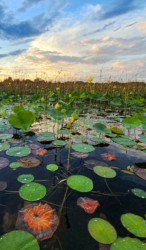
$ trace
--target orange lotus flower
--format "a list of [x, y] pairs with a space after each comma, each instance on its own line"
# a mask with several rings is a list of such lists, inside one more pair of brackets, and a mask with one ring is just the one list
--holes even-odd
[[45, 154], [48, 152], [46, 149], [40, 148], [37, 150], [36, 149], [36, 154], [39, 155], [43, 156]]
[[104, 153], [103, 156], [109, 160], [114, 161], [112, 160], [116, 160], [116, 156], [112, 154], [108, 153]]
[[54, 210], [49, 208], [47, 204], [41, 205], [40, 203], [39, 205], [32, 207], [26, 211], [24, 216], [25, 220], [29, 227], [33, 229], [34, 230], [44, 230], [50, 228], [51, 224], [52, 225], [53, 220], [53, 216]]

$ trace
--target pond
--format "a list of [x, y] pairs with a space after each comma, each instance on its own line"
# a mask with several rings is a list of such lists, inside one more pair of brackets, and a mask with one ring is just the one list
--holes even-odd
[[[133, 243], [129, 243], [129, 239], [136, 238], [140, 245], [146, 235], [144, 227], [144, 233], [139, 233], [135, 232], [135, 224], [126, 220], [127, 224], [121, 220], [121, 216], [127, 215], [144, 217], [146, 209], [146, 204], [145, 200], [146, 196], [146, 177], [143, 173], [146, 161], [146, 157], [145, 153], [135, 149], [124, 147], [112, 142], [108, 143], [92, 143], [92, 145], [86, 142], [82, 144], [80, 137], [76, 138], [75, 148], [72, 144], [67, 144], [68, 140], [68, 135], [64, 135], [59, 139], [60, 143], [65, 136], [65, 145], [54, 145], [52, 139], [46, 141], [39, 137], [46, 134], [25, 134], [25, 138], [17, 131], [18, 134], [12, 134], [16, 131], [10, 128], [1, 132], [0, 173], [0, 236], [5, 234], [12, 240], [14, 236], [9, 234], [18, 230], [25, 230], [30, 232], [36, 236], [36, 230], [39, 235], [38, 245], [33, 245], [29, 248], [22, 247], [22, 249], [61, 250], [69, 250], [78, 249], [91, 250], [121, 249], [123, 248], [115, 248], [114, 243], [118, 237], [128, 237], [128, 247], [123, 249], [132, 249]], [[52, 237], [49, 239], [45, 239], [47, 232], [43, 219], [38, 225], [39, 229], [30, 230], [30, 226], [26, 226], [27, 220], [21, 216], [28, 210], [36, 206], [48, 204], [54, 211], [54, 220], [56, 224], [53, 228]], [[1, 243], [1, 250], [5, 250], [6, 242], [3, 237]], [[101, 218], [101, 226], [99, 230], [95, 229], [97, 218], [98, 226]], [[107, 229], [103, 226], [102, 222], [107, 222]], [[141, 231], [141, 225], [137, 223], [138, 230]], [[19, 250], [23, 243], [18, 242]], [[14, 136], [11, 138], [8, 136], [3, 136], [5, 134]], [[143, 225], [146, 227], [146, 223], [144, 219]], [[44, 236], [42, 233], [44, 225]], [[89, 225], [95, 223], [95, 226]], [[14, 248], [17, 249], [17, 243]], [[80, 150], [76, 149], [80, 146]], [[70, 177], [74, 177], [73, 181]], [[18, 235], [19, 240], [21, 235]]]

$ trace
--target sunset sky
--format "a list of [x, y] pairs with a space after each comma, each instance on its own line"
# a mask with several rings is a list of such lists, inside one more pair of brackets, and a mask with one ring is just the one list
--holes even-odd
[[89, 76], [93, 76], [95, 81], [100, 81], [117, 80], [121, 81], [136, 80], [146, 80], [146, 0], [48, 0], [12, 0], [4, 1], [0, 0], [0, 79], [7, 78], [8, 76], [26, 78], [33, 78], [40, 77], [49, 80], [84, 80]]

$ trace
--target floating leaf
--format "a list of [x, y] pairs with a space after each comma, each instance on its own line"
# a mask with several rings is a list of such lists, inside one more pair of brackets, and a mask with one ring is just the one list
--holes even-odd
[[24, 174], [19, 176], [18, 176], [17, 180], [22, 183], [29, 183], [33, 181], [34, 180], [34, 176], [30, 174]]
[[86, 160], [84, 163], [85, 167], [89, 168], [87, 169], [92, 169], [96, 166], [109, 166], [104, 162], [103, 162], [95, 160]]
[[99, 166], [95, 166], [93, 169], [94, 172], [98, 175], [105, 178], [114, 178], [116, 176], [116, 172], [112, 169], [109, 167]]
[[127, 117], [123, 119], [122, 123], [126, 125], [126, 126], [130, 128], [134, 128], [140, 126], [141, 125], [141, 121], [139, 120], [137, 119], [139, 118], [133, 117]]
[[143, 190], [138, 188], [133, 188], [135, 189], [131, 189], [132, 193], [137, 196], [141, 198], [146, 198], [146, 191]]
[[39, 155], [43, 156], [43, 155], [47, 154], [48, 151], [47, 150], [43, 148], [40, 148], [36, 150], [36, 154]]
[[78, 158], [86, 158], [90, 155], [87, 153], [73, 152], [72, 152], [71, 151], [71, 156]]
[[10, 144], [8, 143], [0, 143], [0, 151], [4, 151], [9, 149], [10, 148]]
[[62, 147], [66, 145], [66, 142], [62, 140], [56, 140], [52, 142], [53, 145], [57, 147]]
[[67, 135], [71, 134], [70, 133], [70, 130], [66, 129], [61, 129], [63, 130], [58, 130], [58, 134]]
[[123, 135], [124, 133], [124, 131], [120, 128], [116, 127], [112, 127], [111, 130], [111, 132], [116, 134]]
[[14, 147], [10, 148], [10, 149], [6, 151], [6, 154], [10, 156], [22, 157], [30, 154], [31, 152], [30, 148], [26, 147]]
[[123, 137], [114, 137], [116, 138], [112, 138], [112, 141], [119, 144], [127, 146], [135, 146], [136, 144], [136, 142], [127, 138]]
[[130, 213], [126, 213], [121, 216], [121, 220], [122, 224], [127, 230], [133, 234], [138, 237], [146, 237], [146, 220], [144, 220], [141, 216]]
[[46, 167], [46, 169], [51, 171], [54, 172], [57, 170], [58, 170], [58, 166], [55, 164], [48, 164]]
[[77, 205], [81, 207], [84, 211], [90, 214], [93, 214], [97, 208], [100, 204], [99, 204], [98, 200], [96, 200], [86, 197], [79, 197], [77, 201]]
[[110, 250], [146, 250], [146, 244], [142, 242], [138, 239], [134, 238], [126, 237], [124, 238], [118, 238], [111, 246]]
[[116, 156], [112, 154], [108, 153], [104, 153], [103, 156], [109, 160], [111, 161], [116, 160]]
[[127, 170], [121, 170], [123, 173], [128, 174], [132, 174], [134, 173]]
[[102, 143], [103, 141], [103, 139], [95, 137], [91, 137], [93, 138], [90, 138], [90, 140], [95, 142], [98, 143]]
[[145, 143], [146, 143], [146, 135], [140, 135], [139, 141]]
[[28, 168], [35, 167], [39, 166], [41, 162], [40, 161], [40, 160], [34, 157], [30, 156], [22, 158], [19, 160], [19, 162], [22, 168]]
[[38, 243], [35, 237], [31, 234], [25, 231], [22, 231], [18, 230], [16, 231], [12, 231], [3, 235], [0, 239], [0, 249], [3, 250], [9, 249], [12, 250], [40, 250]]
[[117, 238], [117, 234], [115, 228], [107, 221], [103, 219], [99, 218], [93, 218], [89, 221], [88, 226], [88, 230], [91, 236], [97, 241], [104, 244], [110, 244], [114, 242]]
[[136, 168], [134, 172], [134, 174], [141, 178], [141, 179], [146, 180], [146, 169]]
[[7, 158], [1, 157], [0, 158], [0, 169], [7, 167], [9, 164], [9, 160]]
[[18, 162], [14, 162], [10, 163], [9, 167], [13, 169], [16, 169], [20, 167], [22, 165]]
[[93, 183], [91, 179], [85, 176], [81, 175], [73, 175], [69, 177], [68, 177], [67, 181], [67, 185], [72, 189], [80, 192], [88, 192], [92, 190], [93, 188]]
[[13, 136], [13, 134], [0, 134], [0, 140], [4, 140], [11, 139]]
[[104, 124], [100, 123], [95, 123], [93, 126], [94, 129], [99, 133], [106, 133], [107, 128], [106, 127]]
[[72, 145], [72, 149], [78, 152], [84, 153], [88, 153], [93, 151], [96, 149], [92, 146], [87, 144], [81, 143], [83, 144], [78, 143], [80, 144], [74, 144]]
[[33, 183], [25, 184], [19, 189], [19, 193], [20, 197], [24, 199], [24, 200], [31, 201], [36, 201], [42, 199], [46, 194], [46, 187], [43, 185], [38, 183], [32, 182]]

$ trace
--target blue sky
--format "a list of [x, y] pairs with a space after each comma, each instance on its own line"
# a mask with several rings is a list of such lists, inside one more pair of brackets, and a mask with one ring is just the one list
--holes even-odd
[[25, 78], [33, 78], [40, 77], [49, 80], [84, 80], [89, 76], [93, 76], [96, 81], [102, 78], [102, 81], [115, 80], [125, 81], [132, 80], [146, 80], [146, 1], [138, 0], [69, 0], [16, 0], [6, 1], [0, 0], [0, 80], [9, 76]]

